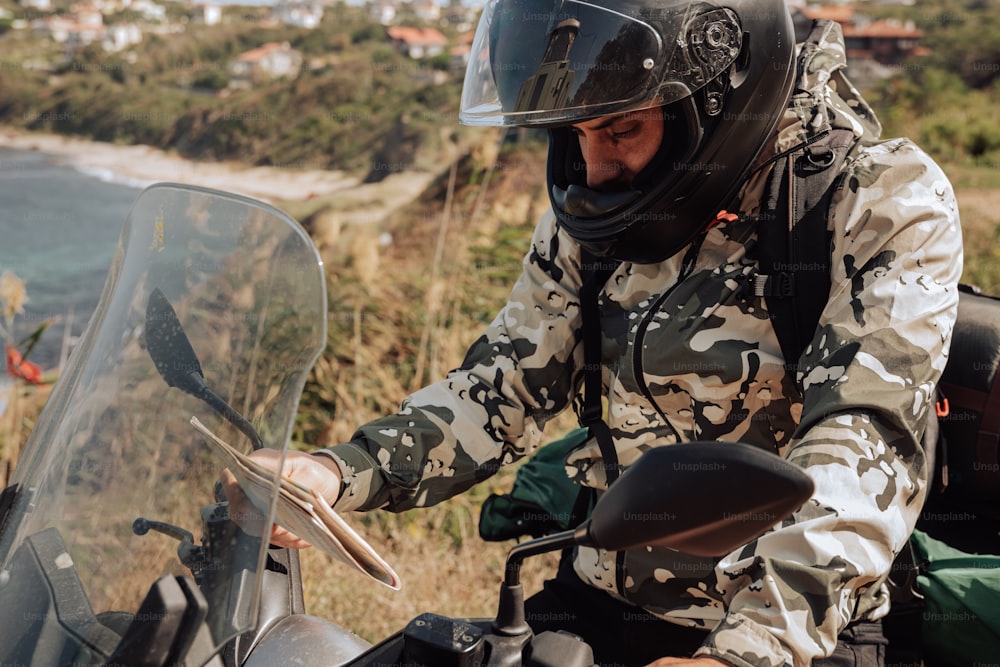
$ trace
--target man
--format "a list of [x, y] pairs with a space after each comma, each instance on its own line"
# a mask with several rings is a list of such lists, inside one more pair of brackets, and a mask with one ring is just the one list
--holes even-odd
[[[819, 24], [797, 56], [784, 0], [682, 2], [678, 0], [600, 0], [594, 3], [493, 0], [484, 8], [463, 90], [462, 118], [465, 123], [549, 127], [548, 186], [553, 211], [539, 222], [521, 275], [505, 308], [448, 378], [410, 395], [397, 414], [361, 427], [351, 442], [309, 455], [288, 455], [284, 472], [320, 491], [338, 510], [425, 507], [465, 490], [538, 446], [545, 423], [573, 403], [583, 379], [580, 290], [592, 261], [619, 263], [599, 295], [607, 414], [617, 462], [625, 468], [651, 447], [696, 440], [743, 441], [775, 451], [806, 470], [817, 486], [813, 498], [783, 524], [724, 559], [700, 559], [659, 547], [616, 553], [581, 547], [528, 607], [535, 618], [574, 618], [569, 628], [585, 637], [602, 663], [669, 665], [882, 665], [885, 644], [877, 621], [889, 609], [885, 578], [915, 523], [925, 496], [928, 473], [920, 440], [954, 325], [962, 251], [957, 210], [950, 184], [932, 160], [907, 140], [878, 141], [878, 121], [843, 76], [844, 48], [837, 24]], [[857, 144], [843, 166], [845, 176], [829, 204], [831, 283], [813, 340], [799, 359], [785, 359], [759, 286], [757, 235], [784, 202], [768, 202], [769, 182], [783, 154], [841, 129]], [[566, 467], [577, 482], [601, 490], [609, 482], [599, 444], [590, 441], [570, 454]], [[277, 528], [271, 540], [295, 548], [306, 544]], [[229, 493], [240, 502], [230, 477]]]

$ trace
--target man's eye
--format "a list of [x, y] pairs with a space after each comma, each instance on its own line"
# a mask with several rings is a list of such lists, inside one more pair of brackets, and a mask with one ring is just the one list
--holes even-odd
[[627, 138], [635, 134], [636, 131], [635, 128], [627, 128], [629, 129], [613, 131], [611, 135], [613, 139], [618, 140]]

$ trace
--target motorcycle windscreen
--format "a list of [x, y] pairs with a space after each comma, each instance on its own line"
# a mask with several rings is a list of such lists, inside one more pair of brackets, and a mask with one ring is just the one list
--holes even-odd
[[[231, 591], [227, 580], [207, 591], [208, 621], [215, 646], [252, 627], [257, 611], [267, 540], [216, 541], [210, 554], [178, 549], [183, 531], [191, 532], [195, 548], [202, 544], [202, 508], [217, 503], [214, 488], [224, 465], [189, 422], [194, 416], [229, 444], [246, 453], [253, 447], [248, 437], [196, 397], [168, 385], [162, 374], [190, 374], [199, 363], [207, 388], [250, 422], [265, 446], [286, 450], [306, 376], [326, 343], [326, 293], [321, 261], [309, 237], [293, 220], [269, 206], [242, 197], [186, 186], [162, 184], [150, 187], [137, 198], [126, 220], [99, 305], [30, 437], [6, 494], [7, 515], [0, 528], [0, 659], [15, 658], [28, 665], [95, 660], [114, 648], [116, 637], [135, 616], [152, 584], [163, 575], [194, 576], [212, 582], [213, 572], [238, 573], [249, 585]], [[163, 317], [164, 296], [198, 361], [161, 356], [158, 370], [147, 347], [162, 344], [163, 333], [151, 336], [148, 325]], [[139, 528], [136, 520], [163, 522], [176, 528], [177, 536]], [[275, 493], [262, 515], [274, 517]]]

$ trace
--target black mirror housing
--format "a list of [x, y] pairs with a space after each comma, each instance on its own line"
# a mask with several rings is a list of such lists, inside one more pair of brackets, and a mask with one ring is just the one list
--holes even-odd
[[664, 546], [697, 556], [718, 557], [740, 548], [789, 516], [813, 494], [814, 483], [802, 469], [770, 452], [747, 444], [704, 441], [658, 447], [648, 451], [617, 480], [598, 501], [589, 520], [586, 539], [591, 545], [610, 550], [622, 550], [648, 546]]

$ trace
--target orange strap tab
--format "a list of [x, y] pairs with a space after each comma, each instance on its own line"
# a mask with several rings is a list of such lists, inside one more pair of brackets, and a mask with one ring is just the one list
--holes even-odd
[[712, 221], [706, 226], [705, 230], [706, 232], [716, 226], [722, 224], [736, 222], [739, 218], [739, 214], [731, 213], [725, 210], [720, 210]]
[[935, 409], [937, 417], [942, 418], [949, 416], [950, 412], [950, 407], [948, 399], [945, 397], [943, 397], [935, 403]]

